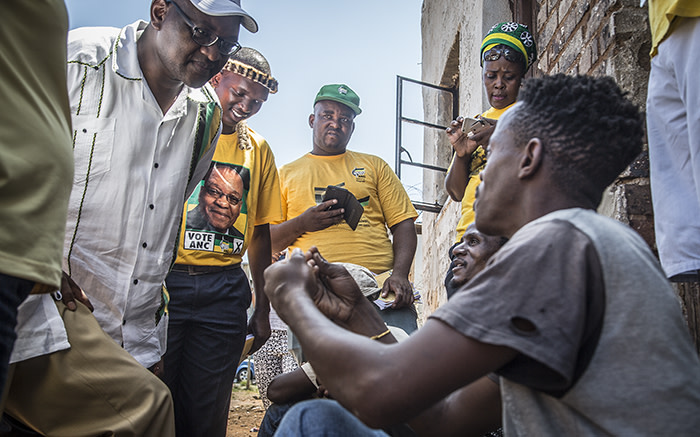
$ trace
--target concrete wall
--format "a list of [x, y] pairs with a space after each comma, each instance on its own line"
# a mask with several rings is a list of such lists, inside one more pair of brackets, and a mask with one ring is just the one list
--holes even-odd
[[[484, 8], [481, 0], [452, 1], [448, 0], [425, 0], [423, 4], [422, 26], [422, 81], [459, 88], [459, 113], [466, 115], [478, 114], [488, 107], [482, 83], [479, 56], [480, 43], [483, 36], [496, 22], [508, 20], [511, 14], [508, 0], [488, 0], [488, 8]], [[444, 175], [426, 170], [423, 185], [424, 199], [435, 199], [445, 206], [439, 214], [423, 213], [423, 267], [421, 283], [424, 299], [424, 317], [446, 301], [443, 284], [445, 273], [448, 266], [447, 251], [455, 239], [455, 229], [460, 213], [460, 205], [449, 198], [444, 189]], [[424, 136], [424, 156], [426, 162], [433, 162], [446, 167], [450, 162], [452, 149], [444, 132], [426, 130]], [[424, 96], [424, 111], [427, 120], [446, 125], [452, 120], [444, 118], [446, 114], [451, 115], [451, 102], [441, 100], [434, 93], [426, 92]]]
[[[531, 74], [535, 76], [554, 73], [604, 75], [612, 75], [640, 107], [644, 106], [649, 66], [650, 41], [646, 8], [639, 8], [639, 0], [532, 0], [535, 33], [539, 52], [539, 61], [532, 67]], [[460, 114], [476, 114], [489, 106], [484, 94], [479, 63], [479, 48], [482, 37], [494, 23], [514, 19], [510, 0], [424, 0], [422, 23], [422, 64], [424, 81], [458, 88]], [[447, 265], [447, 250], [454, 241], [454, 231], [460, 212], [459, 205], [448, 199], [444, 191], [444, 175], [425, 172], [423, 189], [426, 199], [434, 198], [446, 202], [440, 214], [423, 213], [423, 269], [422, 288], [425, 302], [423, 314], [427, 316], [446, 300], [442, 284]], [[653, 219], [648, 180], [648, 159], [645, 151], [607, 192], [599, 211], [634, 227], [654, 249]], [[446, 165], [451, 157], [451, 148], [444, 133], [432, 131], [424, 134], [424, 156], [426, 161]], [[425, 98], [424, 111], [427, 116], [449, 113], [449, 109], [438, 99]], [[531, 2], [520, 0], [513, 0], [519, 8]]]

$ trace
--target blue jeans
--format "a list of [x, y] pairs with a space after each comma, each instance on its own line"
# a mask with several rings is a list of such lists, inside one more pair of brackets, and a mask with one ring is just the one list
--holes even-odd
[[280, 404], [272, 403], [267, 409], [259, 428], [257, 436], [260, 437], [273, 437], [280, 424], [280, 423], [288, 411], [295, 405], [294, 403]]
[[321, 436], [332, 437], [385, 437], [390, 436], [383, 431], [369, 428], [347, 410], [335, 401], [323, 399], [317, 399], [298, 403], [286, 412], [275, 434], [276, 437], [296, 437], [300, 436], [309, 437]]
[[165, 280], [170, 296], [167, 352], [164, 357], [165, 373], [164, 381], [170, 389], [173, 396], [177, 436], [225, 436], [229, 406], [233, 381], [247, 331], [247, 309], [250, 305], [252, 297], [248, 280], [242, 269], [238, 268], [213, 273], [193, 274], [173, 270]]
[[374, 303], [373, 305], [383, 320], [388, 326], [392, 326], [400, 328], [408, 334], [410, 334], [417, 330], [417, 313], [414, 305], [398, 309], [390, 309], [380, 310]]
[[15, 328], [17, 321], [17, 307], [27, 298], [35, 283], [31, 281], [7, 275], [0, 273], [0, 398], [4, 390], [9, 365], [8, 365], [16, 337]]

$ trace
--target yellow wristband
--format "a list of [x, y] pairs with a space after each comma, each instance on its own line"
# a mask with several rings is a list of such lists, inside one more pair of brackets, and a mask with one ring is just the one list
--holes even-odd
[[377, 340], [385, 336], [391, 332], [390, 329], [387, 329], [387, 330], [381, 333], [370, 337], [371, 340]]

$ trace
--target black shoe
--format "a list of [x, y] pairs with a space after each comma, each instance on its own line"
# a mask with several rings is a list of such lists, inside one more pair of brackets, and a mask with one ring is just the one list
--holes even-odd
[[26, 437], [41, 436], [41, 434], [37, 433], [26, 426], [17, 420], [11, 417], [4, 413], [0, 422], [0, 437]]

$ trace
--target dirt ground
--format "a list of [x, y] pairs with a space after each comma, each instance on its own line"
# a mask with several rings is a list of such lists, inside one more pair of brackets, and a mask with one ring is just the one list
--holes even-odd
[[227, 437], [246, 437], [257, 436], [257, 430], [261, 422], [265, 412], [256, 385], [251, 385], [249, 390], [245, 390], [245, 384], [240, 384], [236, 383], [234, 387], [230, 406], [227, 433]]

